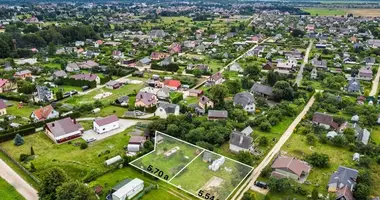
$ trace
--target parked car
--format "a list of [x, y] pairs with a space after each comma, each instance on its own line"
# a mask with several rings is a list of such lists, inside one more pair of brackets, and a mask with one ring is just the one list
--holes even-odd
[[267, 183], [259, 181], [255, 181], [254, 185], [261, 188], [266, 189], [267, 189], [268, 186]]
[[88, 143], [93, 142], [97, 140], [96, 138], [90, 138], [85, 141]]

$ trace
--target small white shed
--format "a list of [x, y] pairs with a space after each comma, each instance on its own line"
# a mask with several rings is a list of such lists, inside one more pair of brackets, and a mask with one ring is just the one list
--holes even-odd
[[108, 166], [113, 164], [123, 159], [122, 158], [120, 155], [118, 155], [105, 161], [105, 165]]
[[136, 144], [128, 144], [127, 148], [128, 152], [136, 152], [140, 151], [140, 145]]

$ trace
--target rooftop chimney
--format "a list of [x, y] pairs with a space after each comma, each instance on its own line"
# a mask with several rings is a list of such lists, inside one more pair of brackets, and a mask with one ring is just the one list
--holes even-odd
[[52, 126], [53, 128], [55, 125], [53, 121]]
[[243, 135], [240, 135], [240, 139], [239, 144], [240, 146], [243, 142], [243, 138], [244, 140]]

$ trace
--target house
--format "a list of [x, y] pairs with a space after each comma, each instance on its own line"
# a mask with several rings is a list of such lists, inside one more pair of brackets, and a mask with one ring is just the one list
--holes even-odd
[[214, 106], [214, 102], [209, 99], [208, 97], [204, 96], [203, 96], [199, 99], [198, 106], [204, 110], [207, 108], [213, 108]]
[[140, 151], [146, 141], [146, 138], [143, 136], [131, 136], [130, 141], [129, 139], [128, 147], [127, 145], [128, 152], [136, 152]]
[[311, 79], [317, 79], [318, 73], [317, 68], [314, 67], [311, 72], [310, 75]]
[[65, 68], [67, 72], [75, 72], [80, 70], [80, 68], [77, 63], [70, 63], [65, 67], [67, 68]]
[[370, 66], [374, 65], [376, 61], [375, 57], [366, 57], [365, 60], [365, 65]]
[[75, 44], [76, 47], [84, 46], [85, 44], [85, 42], [83, 41], [76, 41]]
[[165, 58], [158, 64], [161, 66], [166, 66], [171, 64], [174, 63], [174, 58], [171, 56], [169, 56]]
[[124, 53], [118, 50], [116, 50], [112, 52], [112, 55], [113, 59], [123, 59], [124, 57]]
[[241, 151], [248, 151], [250, 152], [254, 150], [252, 142], [253, 142], [253, 138], [249, 136], [243, 134], [243, 133], [235, 131], [232, 131], [232, 132], [230, 136], [229, 147], [230, 151], [235, 152], [233, 153], [238, 153]]
[[180, 53], [182, 49], [181, 50], [181, 45], [178, 43], [174, 43], [171, 45], [170, 46], [169, 48], [170, 54]]
[[6, 115], [7, 113], [7, 109], [6, 111], [7, 106], [3, 100], [1, 98], [0, 101], [0, 116]]
[[139, 60], [136, 64], [137, 67], [143, 68], [147, 69], [145, 68], [150, 68], [151, 60], [149, 57], [144, 57], [144, 58]]
[[228, 117], [228, 112], [224, 110], [208, 110], [208, 120], [226, 120]]
[[167, 100], [170, 96], [170, 89], [167, 87], [163, 87], [159, 89], [158, 89], [156, 93], [157, 98], [160, 100]]
[[207, 81], [208, 85], [215, 85], [220, 84], [224, 82], [224, 79], [222, 73], [218, 72], [210, 76], [208, 80]]
[[29, 70], [24, 70], [17, 72], [14, 74], [14, 78], [27, 79], [25, 78], [30, 77], [32, 76], [32, 72]]
[[124, 185], [120, 186], [117, 187], [119, 187], [116, 191], [112, 193], [112, 200], [126, 200], [131, 199], [144, 189], [144, 182], [141, 180], [137, 178], [136, 178], [132, 180], [128, 180], [122, 183]]
[[328, 70], [327, 69], [327, 61], [325, 60], [312, 59], [312, 63], [311, 61], [312, 66], [318, 69]]
[[352, 127], [355, 131], [355, 134], [357, 141], [361, 142], [365, 145], [367, 145], [369, 141], [371, 133], [365, 128], [363, 129], [356, 123], [355, 122], [352, 126]]
[[275, 68], [272, 62], [271, 61], [267, 61], [266, 63], [262, 65], [262, 69], [265, 70], [273, 70]]
[[272, 169], [274, 170], [271, 175], [274, 177], [279, 178], [288, 178], [299, 181], [303, 182], [307, 179], [306, 178], [310, 172], [311, 168], [309, 164], [306, 162], [297, 159], [293, 157], [282, 156], [278, 156], [271, 166]]
[[156, 60], [155, 61], [161, 60], [171, 55], [167, 54], [169, 53], [154, 52], [152, 52], [150, 56], [151, 61], [152, 60]]
[[59, 71], [55, 71], [53, 74], [53, 77], [54, 79], [65, 78], [68, 76], [66, 72], [63, 70], [57, 70]]
[[339, 127], [339, 125], [335, 122], [334, 121], [333, 116], [324, 113], [316, 112], [315, 112], [312, 120], [313, 124], [315, 124], [325, 128], [326, 129], [330, 129], [330, 128], [334, 129], [338, 129]]
[[116, 104], [121, 104], [119, 105], [125, 106], [129, 104], [129, 96], [124, 96], [120, 97], [117, 99], [115, 101]]
[[152, 30], [148, 33], [148, 37], [149, 36], [153, 38], [161, 38], [167, 36], [165, 35], [169, 35], [167, 33], [162, 30]]
[[33, 65], [37, 63], [37, 58], [22, 58], [20, 59], [15, 59], [15, 64], [19, 65], [23, 65], [28, 64]]
[[244, 71], [242, 67], [238, 63], [234, 62], [229, 68], [230, 71], [239, 72], [240, 73]]
[[170, 115], [179, 115], [180, 109], [179, 105], [176, 104], [164, 103], [159, 106], [158, 107], [155, 112], [155, 116], [157, 116], [161, 118], [166, 118]]
[[31, 117], [35, 122], [39, 121], [43, 121], [45, 120], [59, 117], [59, 112], [54, 109], [51, 105], [47, 105], [49, 106], [42, 107], [32, 112]]
[[105, 85], [106, 85], [106, 88], [111, 89], [117, 89], [121, 87], [122, 85], [120, 82], [112, 80], [108, 81]]
[[203, 94], [203, 91], [201, 90], [194, 89], [190, 89], [189, 92], [189, 96], [198, 97]]
[[157, 98], [155, 94], [148, 92], [142, 92], [140, 91], [136, 96], [135, 107], [143, 107], [147, 108], [154, 107], [157, 103]]
[[181, 82], [178, 80], [165, 80], [164, 83], [165, 87], [169, 88], [171, 90], [178, 90], [181, 86]]
[[84, 129], [79, 123], [78, 124], [74, 118], [74, 120], [69, 117], [62, 119], [52, 122], [46, 124], [45, 127], [45, 133], [50, 139], [56, 143], [60, 143], [68, 141], [77, 138], [81, 136], [84, 130]]
[[371, 68], [372, 68], [371, 66], [367, 66], [365, 67], [364, 67], [360, 69], [359, 68], [358, 77], [357, 75], [356, 79], [361, 80], [369, 81], [372, 80], [373, 76], [373, 73]]
[[77, 63], [80, 69], [91, 69], [95, 67], [99, 67], [99, 64], [94, 61], [90, 60], [87, 61], [78, 63]]
[[350, 80], [349, 81], [349, 82], [347, 86], [346, 85], [346, 90], [349, 92], [361, 92], [361, 88], [359, 80], [357, 80], [354, 78]]
[[86, 74], [82, 73], [80, 74], [76, 74], [70, 77], [76, 80], [84, 80], [88, 81], [92, 82], [90, 81], [95, 81], [97, 84], [98, 86], [100, 83], [100, 77], [96, 74]]
[[17, 88], [17, 84], [10, 81], [11, 80], [5, 79], [0, 78], [0, 93], [2, 93], [14, 90]]
[[52, 100], [53, 100], [53, 94], [51, 90], [46, 86], [36, 86], [37, 93], [36, 98], [37, 96], [37, 101], [40, 102], [48, 102]]
[[117, 129], [120, 127], [119, 122], [119, 120], [117, 116], [115, 115], [110, 115], [110, 116], [98, 119], [95, 119], [93, 122], [93, 130], [99, 134], [102, 134], [108, 132], [112, 130]]
[[253, 133], [253, 129], [249, 126], [246, 127], [246, 128], [241, 131], [241, 133], [247, 136], [251, 135]]
[[278, 70], [293, 71], [296, 66], [297, 62], [294, 60], [288, 60], [286, 61], [279, 61], [277, 64], [277, 68]]
[[256, 95], [261, 96], [268, 98], [272, 98], [273, 96], [273, 88], [269, 86], [263, 85], [259, 83], [256, 82], [252, 87], [251, 86], [250, 92]]
[[358, 170], [342, 166], [339, 166], [338, 170], [331, 175], [330, 178], [328, 185], [328, 192], [332, 192], [336, 193], [336, 200], [354, 200], [353, 194], [352, 193], [357, 181], [358, 175], [359, 174]]
[[255, 102], [253, 94], [249, 92], [240, 92], [235, 95], [233, 101], [233, 105], [236, 106], [238, 105], [242, 106], [243, 109], [250, 113], [256, 112], [255, 111]]

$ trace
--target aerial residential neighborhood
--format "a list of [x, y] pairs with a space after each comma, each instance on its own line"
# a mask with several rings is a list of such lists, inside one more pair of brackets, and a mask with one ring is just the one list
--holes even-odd
[[0, 200], [11, 200], [106, 200], [199, 200], [380, 200], [380, 6], [377, 0], [345, 0], [236, 1], [226, 0], [184, 1], [156, 1], [152, 0], [132, 1], [27, 1], [2, 1], [0, 16]]

